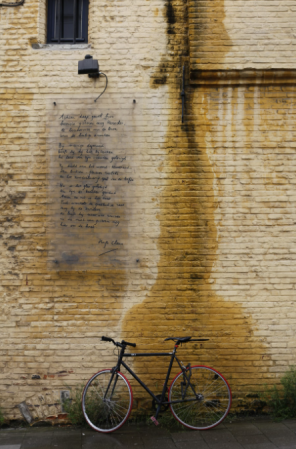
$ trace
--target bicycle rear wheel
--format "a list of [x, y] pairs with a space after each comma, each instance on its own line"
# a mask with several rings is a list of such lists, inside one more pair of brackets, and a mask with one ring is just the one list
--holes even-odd
[[95, 430], [101, 432], [108, 433], [116, 430], [124, 424], [128, 418], [132, 409], [133, 397], [131, 386], [125, 376], [119, 372], [114, 372], [110, 369], [105, 369], [95, 374], [87, 383], [84, 389], [82, 397], [82, 408], [84, 416], [88, 424]]
[[226, 380], [220, 373], [213, 369], [205, 366], [191, 366], [191, 377], [190, 370], [186, 370], [187, 379], [190, 376], [190, 385], [184, 377], [183, 372], [180, 372], [173, 380], [170, 386], [169, 393], [169, 399], [171, 412], [178, 421], [186, 427], [196, 430], [205, 430], [216, 426], [224, 420], [228, 413], [231, 406], [232, 397], [230, 388]]

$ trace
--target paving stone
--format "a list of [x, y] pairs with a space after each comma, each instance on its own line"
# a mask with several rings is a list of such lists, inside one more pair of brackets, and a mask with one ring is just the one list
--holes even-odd
[[209, 444], [210, 449], [243, 449], [243, 446], [239, 443], [235, 441], [233, 441], [231, 442], [217, 443], [213, 444]]
[[211, 447], [203, 440], [193, 441], [189, 440], [175, 441], [176, 448], [181, 449], [208, 449]]
[[[221, 424], [224, 424], [224, 427], [228, 429], [231, 427], [232, 428], [245, 426], [254, 425], [254, 422], [250, 420], [245, 420], [241, 421], [242, 420], [238, 421], [225, 421]], [[216, 427], [219, 428], [221, 428], [221, 425], [220, 425]]]
[[0, 449], [20, 449], [21, 447], [21, 445], [4, 445], [0, 444]]
[[270, 429], [267, 431], [262, 431], [270, 438], [274, 438], [291, 437], [293, 440], [295, 437], [295, 432], [294, 432], [290, 429], [286, 427], [287, 428], [275, 429]]
[[277, 446], [277, 448], [282, 449], [295, 449], [296, 445], [295, 447], [295, 444], [291, 445], [287, 445], [289, 446], [285, 445], [281, 445]]
[[116, 431], [116, 434], [135, 434], [139, 433], [143, 431], [147, 431], [147, 426], [145, 425], [146, 426], [130, 425], [126, 424]]
[[26, 433], [33, 433], [34, 435], [39, 434], [45, 434], [49, 433], [54, 432], [55, 428], [54, 426], [50, 425], [51, 426], [29, 427], [25, 428], [24, 431]]
[[203, 441], [202, 434], [202, 432], [196, 431], [183, 431], [185, 432], [171, 433], [171, 436], [175, 442], [180, 441], [193, 441], [191, 442], [198, 441]]
[[107, 435], [93, 432], [90, 434], [88, 433], [83, 435], [83, 433], [82, 432], [81, 444], [81, 448], [84, 449], [97, 449], [98, 447], [106, 449], [116, 449], [126, 447], [121, 442], [117, 440], [116, 436]]
[[292, 435], [280, 436], [274, 435], [276, 436], [269, 436], [268, 434], [269, 439], [276, 445], [280, 447], [281, 446], [293, 446], [294, 444], [294, 449], [296, 448], [296, 435], [294, 434]]
[[0, 438], [0, 444], [3, 445], [21, 445], [23, 440], [23, 436], [15, 436], [9, 437], [11, 436], [5, 437], [1, 435]]
[[251, 423], [246, 423], [245, 425], [243, 424], [230, 425], [226, 428], [235, 436], [240, 435], [247, 435], [260, 434], [261, 432], [261, 430], [253, 424]]
[[277, 449], [277, 445], [276, 447], [273, 443], [269, 442], [269, 443], [248, 444], [244, 445], [243, 446], [244, 449]]
[[296, 431], [296, 420], [292, 420], [292, 419], [290, 420], [285, 420], [284, 425], [288, 427], [290, 430], [295, 431]]
[[126, 446], [130, 445], [131, 447], [134, 446], [140, 446], [144, 444], [140, 434], [129, 434], [117, 435], [115, 434], [111, 436], [114, 438], [120, 443], [124, 446]]
[[[134, 443], [134, 445], [127, 445], [123, 446], [124, 448], [125, 449], [145, 449], [143, 442], [142, 444]], [[95, 447], [94, 449], [96, 449]], [[115, 447], [114, 449], [116, 449]]]
[[103, 434], [95, 432], [91, 429], [57, 428], [49, 428], [6, 429], [0, 432], [0, 449], [121, 449], [245, 449], [296, 449], [296, 436], [293, 427], [296, 421], [289, 420], [288, 422], [276, 423], [270, 421], [257, 423], [256, 421], [249, 422], [229, 423], [207, 431], [193, 431], [187, 430], [176, 432], [169, 432], [168, 430], [151, 426], [128, 426], [110, 434]]
[[271, 422], [259, 423], [261, 422], [254, 424], [256, 427], [264, 433], [270, 433], [285, 432], [289, 431], [289, 430], [286, 425], [282, 423]]
[[57, 434], [53, 436], [52, 443], [53, 448], [60, 449], [81, 449], [81, 434], [77, 435], [78, 434], [72, 434], [66, 433], [68, 434]]
[[13, 430], [6, 429], [8, 430], [0, 430], [0, 438], [2, 438], [2, 436], [18, 435], [18, 436], [27, 434], [26, 433], [26, 431], [24, 430], [11, 429]]
[[261, 434], [256, 434], [254, 435], [237, 435], [236, 438], [238, 442], [244, 445], [249, 444], [269, 443], [270, 443], [270, 441], [265, 435]]
[[45, 435], [39, 435], [35, 437], [29, 436], [25, 438], [24, 439], [21, 445], [21, 449], [52, 449], [52, 435], [49, 436]]
[[81, 429], [77, 429], [72, 427], [54, 427], [53, 429], [53, 433], [56, 434], [77, 434], [81, 435], [82, 431]]
[[150, 430], [142, 430], [141, 435], [144, 441], [145, 440], [158, 439], [156, 440], [171, 438], [170, 433], [168, 430], [153, 426], [153, 427], [150, 428]]
[[158, 440], [152, 441], [152, 440], [145, 442], [144, 440], [144, 448], [147, 449], [176, 449], [177, 447], [172, 439], [160, 439], [162, 440]]
[[213, 430], [209, 430], [202, 433], [202, 436], [205, 442], [213, 444], [231, 442], [231, 441], [235, 442], [236, 441], [233, 435], [229, 431], [225, 429], [226, 430], [211, 429]]
[[262, 432], [270, 439], [289, 438], [294, 442], [296, 439], [296, 437], [295, 432], [294, 432], [287, 428], [284, 432], [283, 430], [277, 432], [272, 430], [271, 430], [267, 432]]

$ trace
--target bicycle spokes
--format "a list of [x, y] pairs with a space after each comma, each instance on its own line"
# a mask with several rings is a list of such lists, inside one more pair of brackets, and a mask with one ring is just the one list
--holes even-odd
[[125, 421], [130, 413], [132, 401], [132, 397], [129, 385], [125, 379], [121, 374], [112, 372], [112, 370], [106, 370], [96, 375], [89, 381], [83, 394], [83, 408], [84, 414], [88, 422], [95, 430], [106, 431], [106, 432], [114, 430], [122, 425]]
[[229, 387], [223, 376], [218, 373], [213, 369], [205, 367], [192, 367], [190, 375], [186, 376], [186, 381], [184, 381], [184, 373], [180, 373], [174, 380], [171, 386], [170, 391], [169, 401], [171, 401], [171, 410], [175, 417], [183, 424], [188, 427], [195, 429], [203, 429], [212, 427], [222, 421], [227, 414], [231, 404], [231, 396]]

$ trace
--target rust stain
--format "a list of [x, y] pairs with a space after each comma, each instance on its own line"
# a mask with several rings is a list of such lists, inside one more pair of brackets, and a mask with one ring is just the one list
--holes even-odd
[[[214, 174], [207, 152], [207, 134], [211, 129], [212, 123], [208, 120], [207, 99], [208, 94], [204, 88], [195, 89], [189, 87], [187, 78], [186, 124], [181, 127], [181, 100], [176, 105], [176, 100], [180, 98], [181, 76], [181, 67], [185, 63], [188, 71], [187, 15], [186, 2], [171, 0], [167, 2], [167, 14], [168, 53], [175, 56], [162, 58], [158, 70], [152, 75], [150, 86], [155, 89], [163, 83], [159, 80], [165, 79], [168, 87], [170, 117], [164, 147], [166, 154], [166, 160], [162, 168], [162, 174], [165, 174], [166, 184], [159, 200], [161, 211], [158, 217], [161, 228], [161, 234], [158, 240], [160, 259], [158, 266], [158, 278], [145, 300], [128, 311], [123, 321], [122, 334], [126, 340], [137, 342], [137, 351], [172, 349], [172, 343], [163, 343], [164, 338], [172, 336], [210, 337], [209, 343], [183, 346], [179, 351], [181, 360], [211, 365], [223, 373], [228, 379], [234, 392], [234, 406], [245, 404], [240, 399], [240, 394], [250, 392], [252, 383], [257, 386], [267, 369], [262, 360], [262, 355], [265, 351], [263, 342], [254, 336], [256, 325], [253, 319], [238, 302], [226, 301], [212, 289], [211, 275], [217, 255], [218, 241], [215, 220], [216, 201], [213, 188]], [[152, 388], [161, 388], [166, 369], [154, 369], [152, 359], [134, 359], [135, 368]], [[145, 402], [142, 391], [136, 386], [136, 397]], [[196, 27], [194, 32], [202, 34], [204, 29]], [[222, 8], [224, 2], [212, 2]], [[221, 30], [224, 24], [220, 23]], [[161, 366], [167, 365], [164, 361]]]
[[197, 69], [200, 63], [206, 64], [210, 61], [216, 64], [218, 68], [224, 61], [224, 56], [231, 48], [232, 43], [224, 24], [225, 15], [224, 0], [211, 0], [209, 3], [202, 0], [189, 1], [189, 36], [190, 58], [191, 71]]

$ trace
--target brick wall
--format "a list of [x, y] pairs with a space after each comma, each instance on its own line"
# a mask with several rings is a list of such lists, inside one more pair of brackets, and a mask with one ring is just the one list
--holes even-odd
[[[189, 3], [173, 0], [165, 4], [161, 1], [90, 2], [89, 46], [48, 47], [40, 45], [45, 42], [44, 3], [26, 1], [23, 7], [1, 9], [1, 156], [1, 229], [0, 374], [1, 406], [10, 418], [21, 416], [16, 405], [25, 400], [37, 417], [60, 412], [54, 404], [65, 386], [81, 384], [97, 370], [114, 363], [115, 357], [109, 345], [100, 343], [99, 335], [136, 341], [138, 350], [171, 348], [162, 341], [166, 336], [189, 335], [209, 337], [210, 343], [180, 348], [181, 358], [212, 365], [226, 375], [234, 391], [234, 405], [243, 407], [245, 394], [258, 389], [265, 382], [274, 383], [286, 368], [294, 363], [294, 228], [294, 101], [295, 77], [293, 73], [214, 73], [196, 72], [189, 85], [189, 57], [197, 58], [187, 31], [192, 29], [193, 10], [204, 2]], [[136, 132], [140, 164], [137, 175], [143, 189], [143, 196], [135, 195], [130, 211], [130, 224], [140, 223], [138, 239], [131, 235], [131, 246], [140, 253], [138, 266], [128, 265], [123, 269], [63, 273], [48, 269], [47, 204], [48, 155], [50, 147], [48, 131], [49, 105], [97, 96], [104, 84], [77, 74], [77, 63], [87, 52], [99, 59], [100, 68], [109, 75], [109, 86], [103, 100], [121, 113], [134, 97], [141, 106]], [[247, 24], [241, 11], [255, 11], [250, 1], [241, 9], [237, 3], [210, 2], [218, 12], [218, 51], [202, 47], [206, 68], [242, 68], [239, 58], [230, 66], [230, 53], [248, 59], [253, 46], [238, 47], [231, 35], [229, 22]], [[140, 360], [133, 365], [157, 390], [161, 385], [162, 373]], [[186, 121], [181, 125], [180, 88], [183, 63], [186, 67]], [[194, 36], [212, 40], [208, 25], [195, 28]], [[284, 56], [275, 46], [271, 65], [278, 68], [278, 55]], [[148, 398], [136, 390], [137, 406]], [[193, 70], [204, 68], [197, 63]]]
[[294, 26], [296, 11], [294, 3], [287, 0], [283, 1], [275, 0], [268, 1], [236, 0], [193, 0], [188, 3], [189, 11], [189, 36], [191, 52], [190, 59], [192, 69], [233, 69], [254, 68], [258, 69], [269, 68], [295, 68], [295, 39]]

